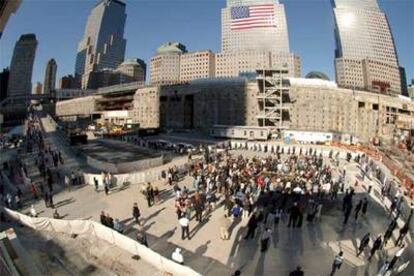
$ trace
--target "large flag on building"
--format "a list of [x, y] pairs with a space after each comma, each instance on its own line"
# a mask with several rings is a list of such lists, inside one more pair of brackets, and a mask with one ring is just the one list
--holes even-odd
[[274, 12], [274, 4], [264, 4], [262, 5], [241, 6], [231, 7], [231, 30], [241, 30], [257, 28], [263, 28], [276, 27], [275, 23]]

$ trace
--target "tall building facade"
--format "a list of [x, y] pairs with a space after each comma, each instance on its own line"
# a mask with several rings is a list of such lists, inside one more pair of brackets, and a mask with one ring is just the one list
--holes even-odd
[[273, 52], [282, 52], [289, 53], [289, 42], [287, 24], [284, 7], [278, 0], [227, 0], [227, 6], [221, 10], [221, 16], [222, 23], [221, 46], [222, 52], [253, 50], [257, 50]]
[[16, 12], [20, 5], [21, 0], [1, 0], [0, 3], [0, 39], [4, 30], [8, 20], [11, 14]]
[[10, 67], [10, 73], [8, 87], [8, 96], [14, 99], [18, 98], [24, 100], [27, 95], [31, 93], [31, 83], [32, 73], [37, 44], [36, 36], [33, 34], [23, 34], [20, 38], [16, 43], [13, 54]]
[[221, 10], [222, 29], [221, 38], [221, 52], [216, 54], [216, 71], [215, 75], [218, 77], [234, 77], [244, 72], [254, 72], [258, 69], [282, 68], [290, 70], [288, 75], [298, 77], [301, 75], [301, 71], [300, 58], [290, 52], [287, 22], [285, 12], [284, 5], [277, 0], [227, 0], [227, 6]]
[[215, 78], [216, 62], [215, 54], [210, 50], [197, 51], [193, 52], [188, 52], [185, 46], [178, 42], [169, 42], [160, 46], [157, 50], [156, 54], [151, 58], [150, 69], [150, 83], [153, 85], [169, 85], [187, 82], [198, 79]]
[[180, 79], [180, 59], [182, 54], [187, 52], [186, 47], [182, 44], [178, 42], [169, 42], [160, 46], [157, 50], [155, 55], [151, 58], [150, 65], [150, 83], [154, 85], [163, 85], [174, 84], [179, 83]]
[[56, 62], [53, 58], [49, 60], [46, 66], [45, 72], [45, 76], [43, 86], [43, 94], [51, 94], [55, 89], [56, 84], [56, 80], [57, 64]]
[[79, 79], [78, 79], [74, 76], [70, 74], [64, 76], [59, 79], [59, 88], [62, 89], [79, 89], [80, 87]]
[[145, 82], [146, 76], [146, 64], [143, 60], [139, 59], [127, 59], [117, 67], [116, 72], [119, 76], [119, 82], [122, 83], [136, 82], [138, 81]]
[[185, 53], [186, 54], [181, 55], [180, 64], [180, 82], [187, 82], [192, 80], [199, 79], [213, 78], [215, 75], [215, 54], [209, 50], [201, 51]]
[[81, 79], [82, 88], [87, 88], [91, 72], [107, 69], [115, 69], [124, 59], [126, 43], [126, 39], [124, 39], [124, 30], [126, 18], [125, 10], [126, 4], [119, 0], [100, 0], [92, 10], [87, 22], [84, 35], [79, 44], [75, 67], [75, 75]]
[[42, 94], [43, 90], [43, 84], [39, 82], [37, 82], [33, 85], [32, 90], [32, 94], [37, 95], [38, 95]]
[[359, 89], [375, 92], [389, 94], [387, 93], [401, 94], [401, 79], [397, 55], [390, 27], [386, 16], [380, 9], [376, 0], [331, 0], [335, 19], [335, 37], [336, 43], [335, 58], [336, 80], [339, 86], [348, 88]]
[[4, 68], [2, 72], [0, 74], [0, 102], [5, 99], [7, 98], [8, 84], [9, 78], [9, 74], [10, 72], [8, 68]]
[[256, 69], [282, 68], [288, 70], [288, 76], [301, 76], [301, 65], [300, 58], [296, 55], [288, 53], [248, 50], [250, 51], [232, 52], [222, 52], [216, 54], [216, 70], [215, 77], [235, 77], [244, 72], [252, 72]]

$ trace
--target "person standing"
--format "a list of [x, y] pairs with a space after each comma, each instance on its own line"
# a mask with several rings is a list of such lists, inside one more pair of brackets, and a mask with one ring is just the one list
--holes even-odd
[[98, 192], [99, 184], [98, 179], [95, 177], [93, 178], [94, 180], [95, 191]]
[[67, 191], [70, 191], [70, 179], [68, 175], [65, 175], [64, 178], [64, 183], [65, 187], [69, 190]]
[[297, 266], [297, 267], [294, 271], [290, 272], [289, 276], [304, 276], [304, 273], [300, 266]]
[[149, 247], [148, 245], [147, 236], [145, 232], [142, 228], [139, 228], [136, 235], [137, 241], [143, 245], [147, 247]]
[[111, 217], [109, 213], [107, 213], [107, 226], [113, 229], [114, 227], [114, 221], [112, 217]]
[[405, 247], [402, 248], [398, 251], [397, 252], [393, 258], [390, 262], [387, 267], [387, 271], [392, 271], [396, 263], [403, 253], [405, 249]]
[[104, 211], [101, 211], [100, 217], [100, 221], [102, 225], [107, 226], [108, 226], [108, 222], [106, 214], [105, 215]]
[[150, 182], [148, 182], [147, 185], [145, 192], [145, 196], [147, 201], [148, 207], [151, 207], [152, 206], [153, 196], [154, 198], [153, 193], [153, 189]]
[[37, 200], [38, 196], [37, 193], [37, 189], [35, 185], [33, 184], [31, 184], [31, 190], [33, 197], [34, 200]]
[[183, 241], [187, 236], [188, 241], [189, 239], [190, 241], [189, 226], [189, 219], [187, 217], [183, 216], [183, 217], [179, 219], [179, 223], [181, 227], [182, 232], [182, 236], [181, 237]]
[[271, 233], [272, 233], [271, 229], [267, 228], [266, 228], [262, 235], [261, 242], [261, 252], [266, 252], [268, 248], [269, 242], [271, 238]]
[[228, 240], [229, 238], [229, 230], [228, 232], [230, 225], [231, 221], [230, 220], [227, 216], [226, 213], [225, 215], [221, 217], [220, 224], [220, 238], [223, 240]]
[[333, 276], [337, 270], [339, 270], [343, 262], [343, 251], [340, 251], [338, 255], [336, 255], [332, 264], [332, 270], [330, 274], [330, 276]]
[[369, 260], [373, 259], [372, 258], [375, 254], [377, 250], [381, 247], [382, 241], [381, 235], [379, 236], [378, 236], [376, 240], [375, 240], [371, 249], [370, 255], [368, 259]]
[[355, 216], [355, 220], [359, 219], [358, 218], [359, 213], [362, 207], [363, 202], [362, 201], [361, 199], [356, 206], [355, 209], [355, 214], [354, 212]]
[[366, 197], [363, 199], [362, 209], [362, 213], [364, 217], [365, 216], [367, 211], [368, 205], [368, 201]]
[[293, 206], [290, 209], [290, 214], [289, 218], [288, 227], [293, 226], [291, 227], [295, 227], [300, 214], [300, 210], [296, 201]]
[[139, 225], [140, 225], [140, 221], [139, 219], [141, 215], [140, 210], [137, 203], [135, 202], [133, 205], [132, 212], [133, 218], [134, 218], [136, 223]]
[[49, 194], [49, 206], [50, 208], [54, 208], [53, 195], [53, 194], [51, 191]]
[[113, 227], [117, 232], [122, 234], [124, 230], [124, 226], [123, 225], [119, 220], [120, 219], [115, 219], [114, 227]]
[[71, 182], [69, 186], [68, 187], [69, 191], [71, 191], [71, 186], [75, 186], [76, 184], [77, 178], [73, 170], [71, 173]]
[[358, 256], [363, 252], [366, 246], [368, 246], [370, 237], [370, 233], [367, 233], [362, 239], [359, 246], [358, 250], [357, 255]]
[[47, 208], [49, 207], [49, 197], [47, 192], [44, 193], [44, 200], [46, 209]]
[[348, 205], [345, 207], [344, 218], [343, 224], [345, 225], [347, 222], [351, 213], [352, 207], [352, 205]]
[[258, 224], [257, 216], [256, 213], [253, 213], [249, 220], [247, 225], [248, 229], [248, 231], [244, 239], [254, 238], [255, 230], [257, 228]]
[[38, 215], [38, 214], [33, 204], [31, 206], [30, 213], [32, 217], [37, 217]]
[[53, 214], [53, 218], [56, 219], [60, 219], [60, 214], [58, 213], [58, 209], [55, 209], [54, 213]]

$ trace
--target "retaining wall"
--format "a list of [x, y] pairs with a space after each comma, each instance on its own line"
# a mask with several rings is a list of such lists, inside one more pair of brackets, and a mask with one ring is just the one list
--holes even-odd
[[152, 265], [161, 271], [171, 273], [172, 275], [193, 276], [202, 275], [188, 267], [179, 264], [162, 256], [134, 240], [130, 238], [96, 222], [87, 220], [67, 220], [44, 218], [35, 218], [27, 216], [15, 211], [5, 208], [3, 208], [6, 214], [15, 220], [37, 231], [53, 231], [59, 233], [82, 235], [89, 235], [98, 238], [123, 249], [133, 255], [138, 255], [146, 262]]

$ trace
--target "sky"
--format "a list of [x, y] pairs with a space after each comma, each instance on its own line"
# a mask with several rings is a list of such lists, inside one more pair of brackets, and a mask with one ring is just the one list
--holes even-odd
[[[127, 42], [125, 58], [140, 58], [145, 60], [148, 64], [157, 47], [168, 41], [178, 41], [186, 45], [189, 51], [210, 49], [216, 52], [220, 51], [221, 35], [221, 8], [225, 7], [225, 0], [125, 0], [127, 17], [125, 35]], [[57, 77], [73, 73], [76, 55], [77, 45], [83, 35], [88, 15], [97, 0], [23, 0], [17, 13], [12, 15], [0, 40], [0, 69], [9, 66], [15, 43], [23, 33], [36, 33], [38, 44], [33, 72], [32, 82], [43, 82], [46, 63], [50, 58], [54, 58], [58, 65]], [[291, 52], [300, 55], [302, 63], [302, 76], [313, 70], [325, 72], [330, 78], [334, 79], [334, 24], [330, 0], [280, 0], [285, 4]], [[414, 79], [414, 0], [378, 0], [382, 10], [387, 14], [397, 49], [400, 65], [406, 68], [407, 80]]]

